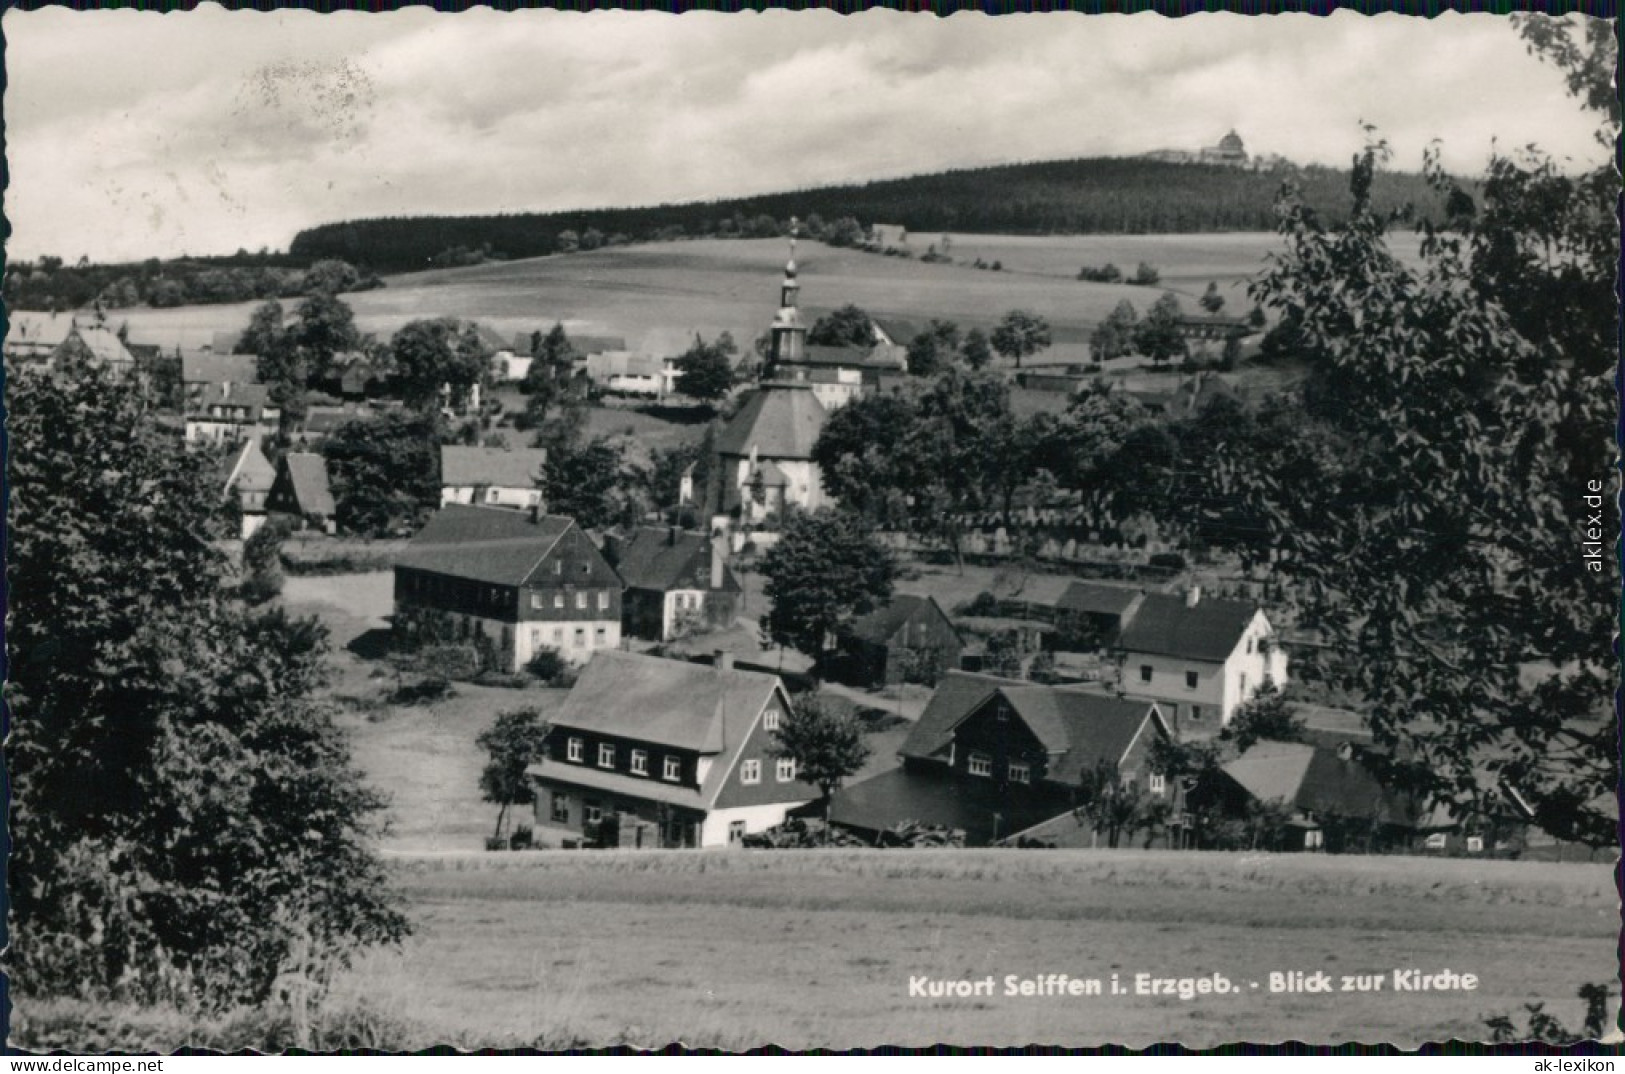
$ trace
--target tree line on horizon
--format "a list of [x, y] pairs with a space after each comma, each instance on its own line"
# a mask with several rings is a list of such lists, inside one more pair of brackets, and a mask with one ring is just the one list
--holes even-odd
[[[769, 237], [785, 233], [792, 215], [804, 221], [804, 234], [838, 246], [857, 244], [867, 226], [890, 222], [922, 234], [949, 232], [1028, 234], [1144, 234], [1274, 230], [1275, 202], [1284, 181], [1296, 182], [1305, 201], [1331, 221], [1343, 219], [1351, 207], [1347, 170], [1315, 166], [1261, 171], [1202, 165], [1183, 165], [1131, 158], [1091, 159], [1007, 165], [742, 198], [649, 207], [455, 217], [399, 217], [341, 221], [301, 231], [292, 241], [289, 254], [301, 259], [342, 258], [391, 272], [566, 253], [628, 243], [703, 237]], [[1427, 210], [1438, 200], [1421, 175], [1385, 173], [1372, 196], [1379, 208], [1392, 211], [1408, 204]]]

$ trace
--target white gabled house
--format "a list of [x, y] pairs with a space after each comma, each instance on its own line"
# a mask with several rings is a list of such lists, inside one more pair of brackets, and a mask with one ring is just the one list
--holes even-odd
[[728, 847], [740, 845], [746, 835], [783, 823], [790, 811], [819, 797], [815, 788], [799, 779], [793, 762], [773, 756], [774, 730], [789, 711], [789, 696], [777, 675], [733, 669], [730, 659], [720, 658], [715, 667], [619, 651], [596, 652], [561, 707], [551, 716], [546, 757], [526, 770], [535, 788], [535, 832], [544, 844], [576, 840], [628, 847]]
[[1287, 659], [1262, 608], [1253, 602], [1204, 597], [1195, 586], [1185, 594], [1146, 594], [1123, 622], [1115, 645], [1120, 667], [1119, 688], [1125, 695], [1156, 700], [1179, 737], [1204, 737], [1215, 733], [1228, 724], [1236, 708], [1269, 681], [1280, 688], [1287, 683]]

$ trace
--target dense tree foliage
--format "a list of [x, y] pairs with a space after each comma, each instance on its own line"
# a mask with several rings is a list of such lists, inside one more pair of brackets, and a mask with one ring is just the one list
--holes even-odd
[[897, 562], [889, 549], [875, 540], [860, 517], [848, 512], [825, 509], [812, 513], [792, 513], [777, 543], [764, 555], [760, 567], [770, 611], [762, 618], [762, 628], [774, 644], [790, 647], [818, 660], [841, 625], [855, 617], [864, 615], [890, 600]]
[[12, 796], [10, 973], [33, 995], [65, 994], [219, 1007], [266, 1001], [279, 974], [317, 975], [307, 953], [314, 950], [341, 967], [358, 945], [395, 940], [407, 930], [369, 845], [381, 802], [350, 764], [345, 740], [314, 693], [325, 677], [326, 633], [318, 623], [248, 609], [232, 597], [232, 571], [212, 540], [229, 530], [210, 456], [192, 453], [153, 426], [138, 393], [91, 367], [69, 367], [58, 377], [14, 378], [8, 386], [11, 494], [8, 523], [10, 706], [12, 718], [7, 757]]
[[1165, 292], [1150, 308], [1144, 318], [1137, 323], [1134, 329], [1134, 343], [1137, 351], [1159, 363], [1183, 356], [1186, 352], [1186, 344], [1179, 327], [1181, 312], [1177, 298], [1170, 292]]
[[1098, 361], [1111, 360], [1133, 352], [1135, 336], [1139, 320], [1138, 313], [1132, 303], [1125, 299], [1118, 303], [1111, 313], [1096, 326], [1090, 340], [1093, 357]]
[[356, 418], [341, 425], [323, 444], [339, 525], [348, 532], [368, 536], [394, 535], [412, 530], [439, 505], [441, 424], [436, 412], [419, 413], [392, 409], [372, 417]]
[[724, 332], [715, 342], [707, 343], [697, 335], [693, 345], [676, 359], [676, 367], [679, 372], [675, 387], [679, 393], [701, 401], [712, 402], [725, 398], [735, 385], [734, 363], [739, 350], [728, 332]]
[[961, 336], [958, 326], [952, 322], [932, 319], [926, 329], [912, 339], [907, 348], [908, 371], [912, 376], [933, 377], [951, 362], [959, 359]]
[[1305, 722], [1296, 716], [1294, 709], [1276, 684], [1267, 681], [1255, 694], [1235, 709], [1229, 722], [1219, 735], [1220, 739], [1231, 745], [1238, 754], [1243, 753], [1260, 741], [1287, 742], [1298, 742], [1303, 740], [1306, 730]]
[[[1342, 219], [1349, 207], [1346, 172], [1312, 166], [1288, 173], [1126, 159], [1087, 159], [1001, 166], [731, 200], [647, 208], [449, 218], [433, 217], [354, 220], [301, 231], [290, 246], [291, 254], [305, 261], [334, 257], [356, 262], [364, 259], [388, 272], [420, 269], [450, 245], [497, 251], [514, 258], [559, 253], [562, 232], [584, 234], [589, 227], [630, 241], [659, 241], [682, 237], [777, 234], [793, 214], [807, 219], [806, 234], [836, 246], [860, 243], [864, 226], [878, 221], [900, 223], [916, 233], [961, 232], [1014, 234], [1155, 233], [1268, 230], [1274, 227], [1274, 197], [1286, 174], [1295, 174], [1309, 203], [1331, 220]], [[1376, 192], [1379, 207], [1432, 203], [1432, 193], [1418, 176], [1385, 176]]]
[[995, 327], [990, 337], [990, 344], [999, 355], [1013, 360], [1019, 370], [1024, 359], [1050, 346], [1052, 342], [1050, 326], [1042, 316], [1020, 309], [1008, 312]]
[[364, 290], [384, 285], [371, 271], [336, 261], [318, 263], [326, 266], [313, 278], [316, 264], [307, 269], [305, 259], [266, 252], [251, 254], [241, 251], [234, 257], [161, 261], [156, 259], [134, 264], [64, 264], [60, 257], [44, 257], [35, 262], [12, 262], [5, 270], [3, 294], [9, 308], [24, 310], [72, 310], [96, 305], [109, 310], [146, 306], [165, 307], [194, 304], [240, 303], [277, 297], [291, 299], [327, 286], [332, 279], [347, 284], [342, 290]]
[[795, 760], [798, 779], [818, 787], [823, 798], [826, 838], [832, 797], [845, 781], [862, 769], [870, 753], [863, 726], [852, 711], [839, 712], [832, 709], [815, 694], [807, 694], [795, 701], [775, 732], [771, 755]]
[[492, 355], [473, 324], [452, 318], [411, 321], [394, 334], [390, 346], [397, 387], [402, 399], [410, 406], [422, 408], [436, 404], [449, 389], [452, 402], [465, 398], [470, 390], [488, 378]]
[[869, 348], [875, 343], [871, 318], [865, 311], [854, 305], [848, 304], [830, 313], [817, 318], [808, 333], [807, 340], [808, 344], [835, 347]]
[[499, 806], [493, 838], [500, 838], [510, 807], [531, 804], [535, 799], [534, 787], [526, 772], [527, 766], [542, 759], [549, 726], [539, 710], [532, 706], [499, 713], [491, 726], [477, 736], [476, 745], [487, 754], [487, 761], [481, 772], [479, 783], [484, 800]]
[[[1236, 453], [1233, 491], [1268, 527], [1281, 577], [1300, 620], [1358, 662], [1328, 662], [1312, 671], [1365, 701], [1374, 733], [1394, 757], [1384, 774], [1391, 782], [1469, 810], [1495, 808], [1501, 781], [1517, 787], [1551, 833], [1604, 846], [1616, 840], [1614, 790], [1619, 778], [1610, 653], [1619, 588], [1605, 535], [1617, 532], [1611, 428], [1618, 404], [1609, 380], [1617, 345], [1610, 290], [1618, 256], [1617, 177], [1606, 166], [1579, 178], [1563, 175], [1536, 152], [1493, 159], [1479, 197], [1431, 168], [1450, 214], [1424, 224], [1423, 265], [1410, 270], [1387, 250], [1387, 217], [1370, 196], [1385, 148], [1378, 142], [1357, 158], [1351, 178], [1355, 209], [1342, 226], [1329, 226], [1299, 198], [1282, 205], [1283, 253], [1256, 291], [1260, 301], [1290, 317], [1326, 401], [1313, 418], [1336, 439], [1339, 451], [1312, 453], [1298, 471], [1282, 475], [1267, 454]], [[1583, 88], [1589, 71], [1612, 71], [1612, 37], [1605, 34], [1545, 49]], [[1588, 517], [1604, 537], [1586, 552]]]
[[584, 527], [595, 528], [637, 520], [649, 504], [642, 493], [641, 477], [628, 463], [622, 448], [602, 437], [582, 444], [576, 439], [560, 438], [547, 443], [548, 456], [544, 469], [544, 494], [549, 512], [571, 517]]

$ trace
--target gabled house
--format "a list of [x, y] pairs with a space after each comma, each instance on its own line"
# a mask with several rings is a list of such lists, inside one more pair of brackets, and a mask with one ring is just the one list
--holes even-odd
[[286, 518], [294, 529], [303, 531], [313, 529], [330, 534], [336, 530], [336, 507], [329, 483], [325, 459], [320, 455], [309, 453], [289, 453], [283, 456], [266, 500], [266, 513]]
[[1121, 781], [1137, 783], [1149, 798], [1173, 799], [1167, 781], [1148, 767], [1152, 743], [1171, 734], [1156, 704], [1079, 687], [1050, 687], [963, 672], [948, 672], [899, 751], [902, 766], [840, 790], [833, 800], [831, 821], [870, 837], [908, 820], [965, 831], [967, 846], [982, 846], [1009, 838], [1073, 810], [1081, 782], [1103, 762], [1115, 765]]
[[752, 393], [718, 436], [715, 447], [720, 489], [719, 511], [756, 522], [773, 516], [789, 504], [813, 511], [827, 503], [819, 467], [811, 455], [827, 416], [826, 411], [808, 385], [765, 384]]
[[51, 352], [50, 361], [54, 367], [65, 361], [74, 360], [88, 363], [107, 370], [120, 377], [129, 377], [135, 370], [135, 358], [115, 332], [100, 324], [83, 325], [75, 323], [60, 344]]
[[77, 323], [74, 315], [70, 313], [7, 310], [8, 325], [4, 345], [4, 357], [32, 364], [44, 364], [65, 340]]
[[197, 392], [190, 395], [185, 417], [185, 437], [188, 442], [235, 443], [245, 439], [255, 439], [276, 433], [280, 425], [281, 408], [271, 400], [269, 388], [262, 384], [222, 382], [202, 384]]
[[276, 469], [265, 456], [256, 438], [247, 438], [223, 458], [224, 490], [227, 497], [234, 498], [241, 515], [240, 536], [245, 539], [257, 532], [267, 519], [267, 500], [275, 481]]
[[1363, 762], [1361, 748], [1348, 744], [1336, 749], [1307, 743], [1261, 741], [1233, 760], [1210, 772], [1190, 792], [1187, 799], [1192, 808], [1242, 816], [1257, 806], [1273, 805], [1285, 812], [1280, 845], [1269, 849], [1297, 851], [1403, 848], [1437, 830], [1442, 847], [1446, 829], [1456, 826], [1441, 812], [1422, 809], [1413, 798], [1384, 787]]
[[527, 510], [541, 507], [543, 502], [541, 487], [547, 455], [545, 449], [533, 448], [509, 449], [505, 448], [447, 445], [440, 448], [441, 467], [442, 505], [454, 504], [500, 506]]
[[453, 505], [438, 510], [395, 561], [394, 599], [397, 628], [419, 615], [448, 616], [465, 638], [477, 631], [491, 640], [509, 670], [521, 670], [539, 650], [552, 649], [570, 663], [581, 664], [598, 651], [617, 648], [621, 642], [622, 582], [594, 544], [572, 519], [496, 507]]
[[1071, 581], [1055, 603], [1056, 625], [1062, 636], [1061, 647], [1088, 650], [1111, 646], [1116, 643], [1124, 622], [1132, 618], [1143, 602], [1145, 593], [1140, 589], [1094, 582]]
[[964, 641], [933, 596], [897, 595], [887, 604], [851, 622], [841, 632], [838, 639], [842, 676], [856, 685], [869, 686], [895, 685], [908, 681], [935, 683], [945, 672], [959, 667]]
[[720, 847], [740, 845], [744, 836], [782, 823], [790, 810], [816, 799], [818, 791], [799, 779], [794, 762], [772, 756], [773, 733], [791, 706], [784, 686], [775, 675], [734, 669], [726, 658], [714, 667], [630, 653], [596, 652], [563, 703], [551, 714], [545, 759], [526, 770], [535, 788], [535, 832], [549, 843], [576, 840], [626, 847]]
[[1205, 597], [1198, 586], [1183, 594], [1146, 594], [1122, 626], [1114, 647], [1119, 668], [1119, 689], [1126, 694], [1158, 701], [1180, 738], [1210, 737], [1228, 724], [1236, 708], [1268, 681], [1281, 688], [1287, 684], [1287, 659], [1262, 608], [1253, 602]]
[[180, 352], [181, 380], [188, 410], [201, 405], [206, 393], [211, 387], [228, 388], [260, 384], [257, 357], [248, 355], [218, 354], [208, 350], [184, 350]]
[[655, 641], [670, 641], [689, 631], [730, 626], [737, 615], [743, 590], [735, 575], [725, 562], [722, 540], [697, 533], [646, 527], [637, 529], [629, 539], [612, 539], [605, 550], [626, 587], [623, 598], [623, 625], [626, 635]]
[[623, 350], [596, 352], [585, 359], [585, 369], [588, 380], [600, 391], [616, 394], [658, 398], [673, 393], [678, 375], [675, 357], [664, 357]]

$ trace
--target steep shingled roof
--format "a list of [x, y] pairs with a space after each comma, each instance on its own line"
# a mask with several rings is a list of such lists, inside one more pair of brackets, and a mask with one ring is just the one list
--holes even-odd
[[527, 513], [505, 508], [458, 505], [447, 505], [431, 517], [396, 560], [398, 566], [499, 585], [519, 586], [526, 582], [549, 551], [574, 524], [573, 520], [562, 516], [546, 516], [534, 522]]
[[515, 449], [453, 445], [442, 445], [441, 450], [441, 484], [447, 486], [495, 486], [509, 488], [534, 488], [547, 457], [546, 449], [536, 448]]
[[1415, 824], [1419, 815], [1408, 798], [1384, 787], [1356, 756], [1344, 760], [1335, 750], [1307, 743], [1259, 742], [1240, 757], [1223, 766], [1221, 770], [1259, 802], [1280, 801], [1299, 811], [1373, 819], [1392, 824]]
[[222, 457], [222, 468], [223, 482], [228, 492], [234, 489], [239, 492], [260, 493], [269, 491], [275, 479], [275, 469], [261, 450], [257, 438], [249, 437], [232, 451]]
[[742, 743], [753, 721], [779, 684], [776, 675], [736, 669], [723, 670], [694, 663], [612, 650], [596, 652], [565, 700], [550, 718], [553, 725], [713, 754]]
[[[660, 591], [685, 587], [697, 576], [703, 588], [709, 588], [712, 547], [710, 538], [704, 534], [645, 527], [640, 529], [620, 549], [616, 570], [627, 587]], [[724, 564], [722, 591], [739, 592], [740, 584]]]
[[1142, 589], [1088, 582], [1075, 581], [1070, 583], [1055, 603], [1056, 609], [1080, 614], [1103, 615], [1125, 617], [1131, 609], [1136, 607], [1143, 594]]
[[257, 367], [258, 360], [255, 356], [214, 354], [209, 352], [183, 350], [181, 357], [182, 381], [188, 384], [198, 383], [213, 384], [227, 383], [238, 384], [254, 384], [259, 382]]
[[1147, 594], [1133, 617], [1124, 624], [1118, 646], [1126, 652], [1170, 656], [1207, 662], [1223, 663], [1235, 649], [1260, 607], [1254, 602], [1203, 597], [1191, 608], [1182, 594]]
[[312, 453], [288, 453], [283, 459], [299, 506], [303, 514], [330, 517], [335, 514], [335, 503], [330, 489], [325, 459], [320, 455]]
[[716, 452], [723, 455], [749, 456], [754, 448], [759, 457], [769, 459], [809, 460], [826, 418], [826, 411], [809, 386], [772, 385], [760, 388], [749, 398], [717, 438]]
[[898, 594], [887, 604], [852, 622], [847, 629], [854, 636], [878, 645], [885, 645], [907, 621], [923, 609], [931, 609], [947, 623], [948, 618], [932, 597], [906, 594]]

